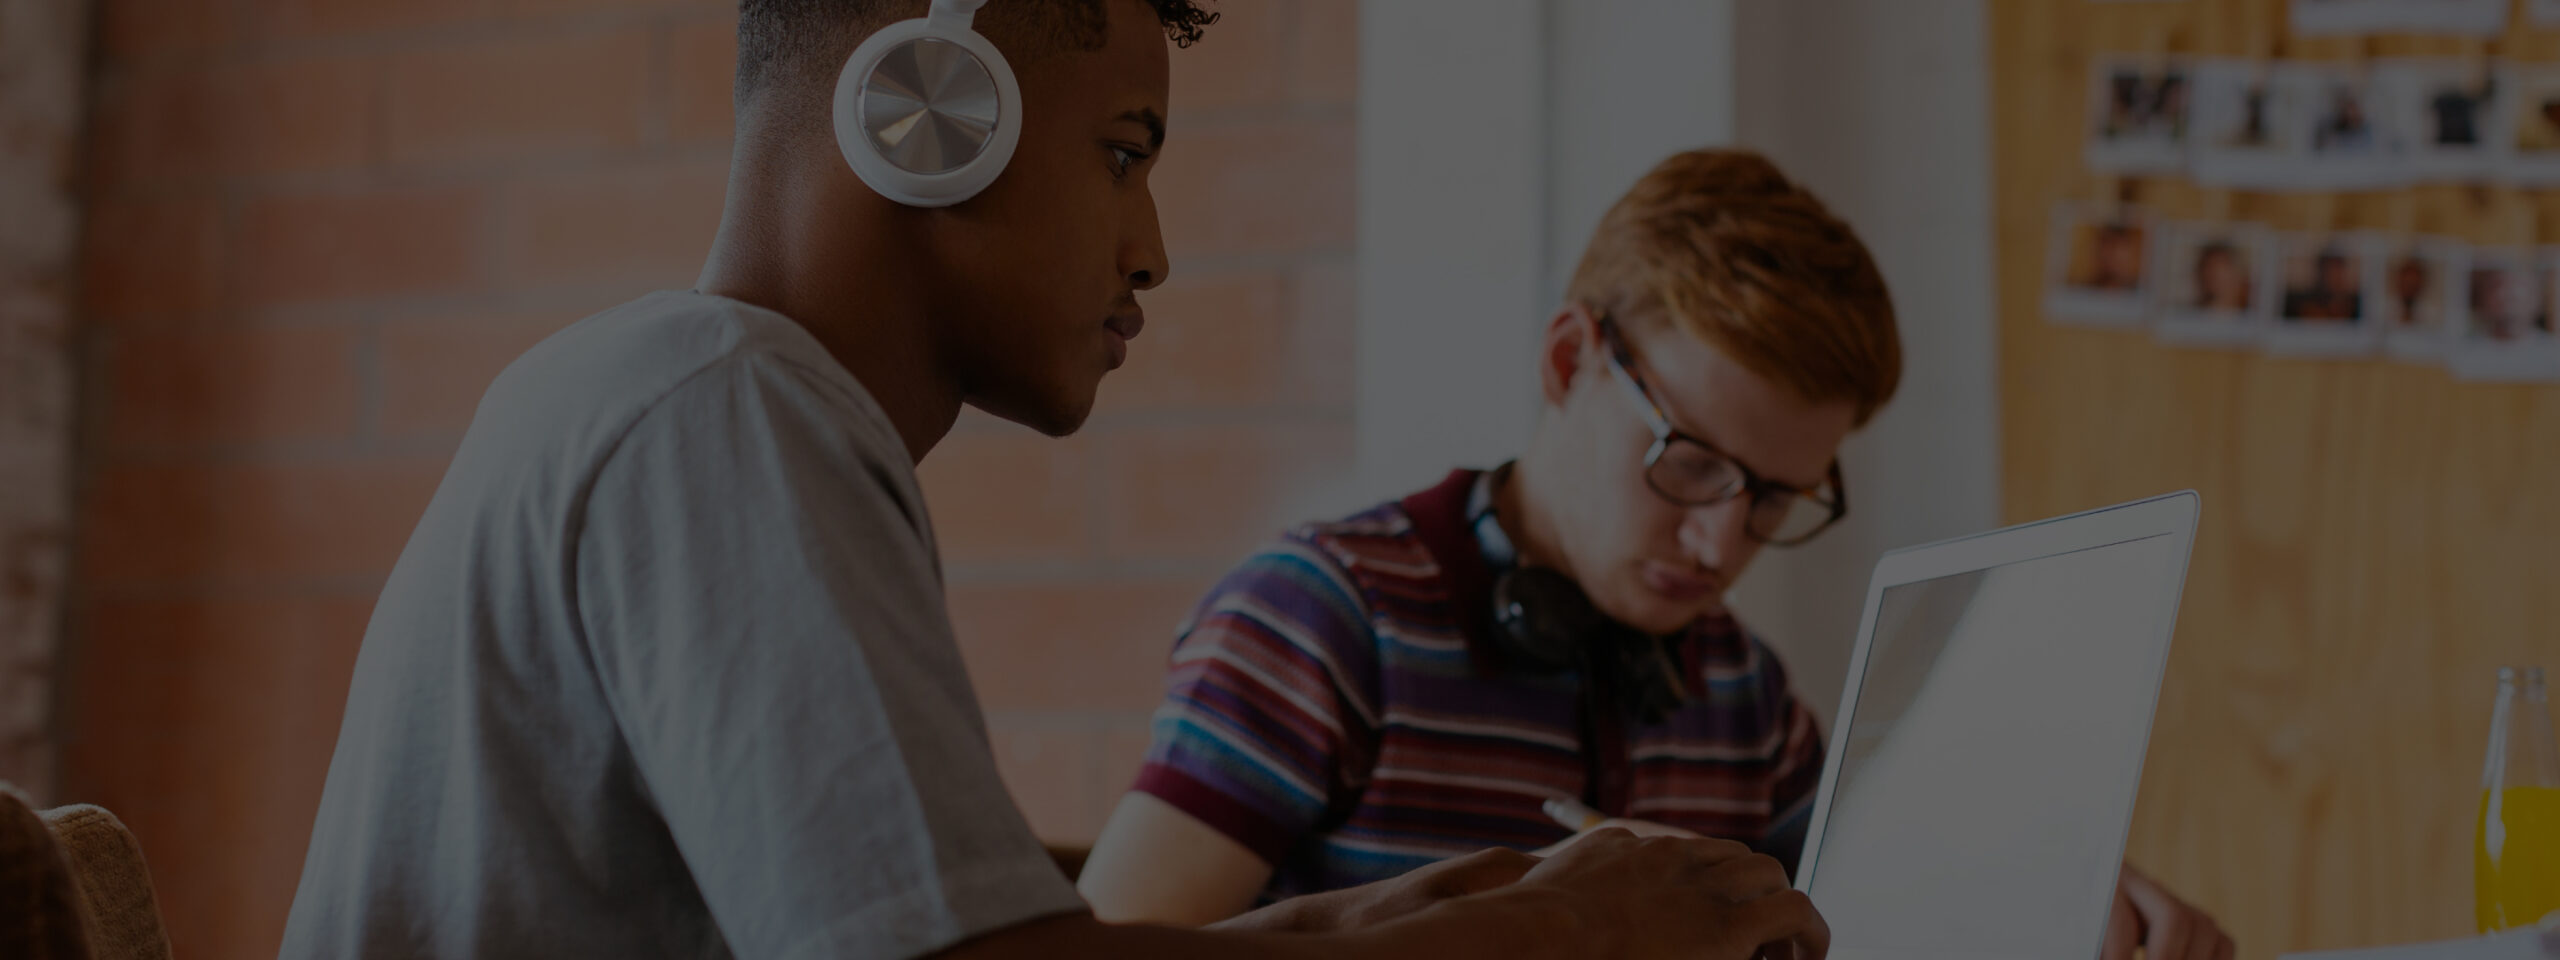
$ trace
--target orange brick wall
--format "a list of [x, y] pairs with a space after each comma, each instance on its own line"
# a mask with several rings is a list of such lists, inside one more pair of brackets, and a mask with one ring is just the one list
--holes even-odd
[[[100, 0], [82, 299], [88, 380], [73, 632], [62, 709], [64, 798], [107, 804], [142, 835], [178, 952], [192, 958], [272, 957], [296, 880], [357, 644], [375, 596], [489, 379], [520, 350], [582, 314], [692, 278], [715, 226], [728, 149], [731, 3], [720, 0]], [[1136, 762], [1171, 627], [1217, 572], [1349, 471], [1356, 0], [1233, 0], [1203, 45], [1176, 55], [1175, 133], [1156, 181], [1175, 273], [1148, 303], [1151, 323], [1084, 434], [1058, 443], [973, 415], [924, 469], [952, 583], [950, 600], [1008, 779], [1045, 837], [1088, 841]]]

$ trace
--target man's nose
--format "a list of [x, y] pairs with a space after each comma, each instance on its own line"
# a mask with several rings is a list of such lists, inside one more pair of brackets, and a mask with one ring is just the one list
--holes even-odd
[[1749, 542], [1747, 529], [1751, 498], [1747, 492], [1720, 502], [1687, 509], [1682, 528], [1682, 545], [1690, 559], [1709, 569], [1723, 569], [1747, 547]]

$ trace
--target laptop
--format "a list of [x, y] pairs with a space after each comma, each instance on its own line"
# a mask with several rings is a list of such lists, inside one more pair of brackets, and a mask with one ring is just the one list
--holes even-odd
[[2199, 497], [2189, 491], [1886, 554], [1874, 571], [1796, 877], [1832, 927], [1834, 960], [2084, 960], [2101, 949], [2196, 527]]

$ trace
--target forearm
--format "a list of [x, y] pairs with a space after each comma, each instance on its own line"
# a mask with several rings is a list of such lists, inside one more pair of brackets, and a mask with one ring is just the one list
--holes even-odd
[[1212, 956], [1237, 960], [1409, 960], [1417, 956], [1477, 956], [1538, 960], [1583, 955], [1575, 949], [1577, 920], [1568, 910], [1539, 898], [1502, 898], [1532, 902], [1497, 904], [1482, 896], [1441, 904], [1395, 921], [1355, 930], [1324, 933], [1302, 932], [1288, 913], [1272, 913], [1265, 919], [1283, 922], [1272, 926], [1234, 927], [1251, 915], [1205, 930], [1100, 923], [1086, 913], [1046, 918], [979, 938], [938, 956], [944, 960], [1011, 960], [1015, 958], [1170, 960]]
[[1546, 897], [1522, 895], [1447, 900], [1379, 923], [1362, 916], [1369, 905], [1339, 891], [1287, 900], [1216, 925], [1210, 931], [1251, 935], [1286, 934], [1324, 934], [1320, 936], [1289, 936], [1277, 941], [1283, 956], [1347, 960], [1405, 960], [1417, 956], [1454, 956], [1524, 958], [1587, 956], [1580, 922], [1572, 913]]
[[1356, 895], [1358, 888], [1293, 897], [1207, 925], [1203, 929], [1232, 932], [1275, 933], [1305, 933], [1338, 931], [1367, 925], [1360, 915], [1364, 901]]
[[1098, 917], [1110, 923], [1145, 923], [1196, 928], [1237, 918], [1250, 907], [1271, 876], [1272, 868], [1251, 850], [1185, 812], [1149, 794], [1133, 792], [1122, 799], [1096, 843], [1078, 881], [1079, 891]]

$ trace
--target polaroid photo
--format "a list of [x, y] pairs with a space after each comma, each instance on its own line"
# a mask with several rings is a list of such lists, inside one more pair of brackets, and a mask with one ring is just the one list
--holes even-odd
[[2154, 334], [2161, 341], [2172, 345], [2213, 348], [2254, 348], [2272, 311], [2273, 266], [2277, 259], [2273, 233], [2260, 224], [2184, 222], [2161, 224], [2157, 262], [2161, 272], [2155, 281]]
[[2378, 259], [2374, 254], [2374, 237], [2362, 232], [2287, 233], [2279, 237], [2278, 305], [2260, 345], [2271, 355], [2344, 357], [2370, 354], [2382, 340], [2377, 308]]
[[2373, 86], [2385, 112], [2386, 162], [2394, 164], [2391, 179], [2401, 184], [2421, 181], [2470, 180], [2499, 175], [2511, 114], [2504, 106], [2514, 85], [2493, 62], [2452, 59], [2404, 59], [2379, 62], [2372, 74]]
[[2092, 67], [2088, 105], [2090, 124], [2085, 162], [2094, 171], [2129, 174], [2168, 174], [2184, 170], [2191, 84], [2186, 67], [2178, 61], [2156, 57], [2111, 56], [2099, 58]]
[[2507, 0], [2383, 0], [2384, 9], [2375, 13], [2375, 30], [2381, 32], [2476, 36], [2497, 36], [2505, 32], [2508, 10]]
[[2377, 84], [2366, 70], [2345, 64], [2297, 63], [2278, 67], [2277, 82], [2295, 90], [2297, 136], [2304, 147], [2301, 160], [2281, 188], [2304, 190], [2358, 190], [2391, 186], [2405, 174], [2395, 146], [2405, 140], [2391, 132]]
[[2356, 34], [2383, 30], [2394, 14], [2392, 0], [2291, 0], [2289, 21], [2293, 34], [2302, 36]]
[[2444, 238], [2400, 235], [2385, 239], [2380, 249], [2378, 309], [2385, 353], [2398, 360], [2420, 363], [2441, 363], [2450, 334], [2446, 318], [2460, 315], [2463, 306], [2460, 295], [2467, 258], [2462, 243]]
[[2536, 63], [2510, 63], [2501, 71], [2507, 90], [2504, 96], [2507, 106], [2502, 132], [2503, 149], [2500, 161], [2505, 179], [2522, 186], [2560, 186], [2560, 64]]
[[2146, 277], [2151, 228], [2139, 210], [2062, 203], [2054, 211], [2049, 249], [2044, 307], [2051, 321], [2064, 324], [2127, 327], [2139, 326], [2148, 316]]
[[2447, 366], [2458, 379], [2481, 381], [2560, 381], [2560, 337], [2554, 337], [2552, 307], [2555, 278], [2551, 249], [2520, 247], [2473, 248], [2467, 259], [2462, 315], [2446, 355]]
[[2189, 139], [2191, 177], [2201, 185], [2245, 189], [2281, 189], [2302, 171], [2305, 145], [2299, 135], [2305, 124], [2296, 122], [2299, 83], [2282, 82], [2284, 71], [2266, 62], [2236, 59], [2211, 59], [2191, 64], [2193, 99]]

